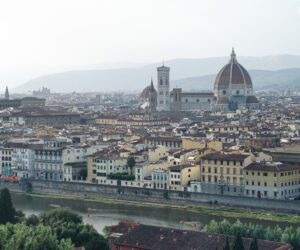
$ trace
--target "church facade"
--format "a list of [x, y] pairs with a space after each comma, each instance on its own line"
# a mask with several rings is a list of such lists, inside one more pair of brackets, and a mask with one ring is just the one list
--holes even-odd
[[[233, 49], [231, 55], [228, 65], [227, 63], [219, 72], [216, 77], [214, 85], [214, 92], [187, 92], [182, 90], [182, 88], [174, 88], [170, 91], [170, 68], [163, 65], [163, 66], [157, 68], [157, 93], [153, 86], [153, 82], [151, 80], [151, 85], [144, 89], [141, 96], [143, 103], [147, 102], [153, 113], [154, 106], [157, 111], [170, 111], [175, 112], [186, 111], [209, 110], [225, 110], [248, 109], [252, 109], [258, 107], [258, 100], [254, 95], [251, 77], [245, 68], [237, 62], [235, 51]], [[148, 97], [147, 101], [144, 97]], [[153, 97], [155, 94], [156, 98]]]

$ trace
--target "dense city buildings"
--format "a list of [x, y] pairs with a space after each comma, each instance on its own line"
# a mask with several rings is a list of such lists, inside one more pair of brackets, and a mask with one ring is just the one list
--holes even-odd
[[[82, 183], [181, 192], [272, 199], [297, 199], [300, 195], [299, 155], [300, 101], [295, 96], [255, 93], [250, 75], [244, 67], [237, 62], [234, 49], [228, 62], [215, 77], [214, 92], [191, 92], [176, 88], [171, 89], [171, 68], [164, 65], [157, 68], [157, 91], [153, 79], [141, 94], [99, 93], [74, 93], [63, 94], [53, 93], [47, 88], [34, 92], [34, 97], [29, 96], [13, 99], [6, 88], [0, 112], [1, 170], [2, 178], [7, 179], [13, 176], [19, 180], [31, 180]], [[134, 159], [134, 164], [129, 164], [129, 158]]]

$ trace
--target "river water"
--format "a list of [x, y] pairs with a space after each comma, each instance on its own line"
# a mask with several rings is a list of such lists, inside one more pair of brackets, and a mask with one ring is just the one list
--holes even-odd
[[[12, 193], [13, 202], [17, 210], [22, 210], [26, 215], [35, 214], [39, 214], [55, 207], [68, 207], [80, 213], [86, 223], [92, 224], [101, 233], [104, 227], [118, 224], [119, 221], [128, 220], [142, 223], [144, 224], [182, 229], [198, 230], [212, 219], [219, 221], [224, 219], [225, 217], [213, 216], [197, 212], [186, 211], [182, 209], [135, 206], [131, 204], [110, 204], [103, 202], [83, 201], [69, 200], [57, 198], [41, 197], [31, 196], [24, 194]], [[239, 219], [243, 222], [250, 222], [262, 224], [266, 226], [274, 226], [279, 223], [259, 221], [252, 219]], [[225, 218], [230, 221], [234, 221], [239, 218]], [[280, 223], [280, 225], [284, 226], [288, 224]]]

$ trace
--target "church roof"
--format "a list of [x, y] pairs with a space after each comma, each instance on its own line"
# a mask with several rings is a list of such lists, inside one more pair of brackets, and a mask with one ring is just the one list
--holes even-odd
[[157, 92], [154, 87], [152, 79], [151, 80], [151, 84], [145, 88], [144, 89], [141, 94], [140, 97], [142, 99], [148, 99], [150, 97], [150, 93], [155, 93], [157, 96]]
[[237, 84], [247, 85], [247, 87], [252, 87], [252, 81], [250, 76], [246, 69], [240, 64], [237, 62], [236, 55], [233, 48], [231, 55], [231, 57], [229, 63], [224, 66], [217, 75], [216, 77], [215, 84], [215, 89], [217, 89], [221, 86], [224, 87]]

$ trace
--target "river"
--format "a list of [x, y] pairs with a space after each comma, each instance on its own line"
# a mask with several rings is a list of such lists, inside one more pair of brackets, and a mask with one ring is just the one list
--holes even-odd
[[[84, 222], [91, 224], [100, 232], [102, 232], [104, 227], [118, 224], [119, 221], [128, 220], [150, 225], [186, 229], [197, 230], [199, 225], [201, 227], [213, 219], [219, 221], [225, 219], [222, 217], [209, 215], [198, 212], [186, 211], [182, 209], [150, 207], [140, 206], [135, 206], [131, 204], [109, 204], [104, 202], [80, 201], [57, 198], [42, 197], [26, 195], [27, 194], [12, 193], [13, 202], [17, 210], [22, 210], [26, 215], [35, 214], [39, 214], [48, 210], [54, 207], [68, 207], [78, 212], [83, 218]], [[252, 219], [241, 219], [242, 222], [250, 222], [262, 224], [266, 226], [275, 226], [277, 223], [266, 221], [259, 221]], [[238, 218], [226, 218], [230, 221], [234, 221]], [[278, 223], [283, 226], [287, 224], [282, 223]], [[197, 227], [194, 226], [196, 223]]]

